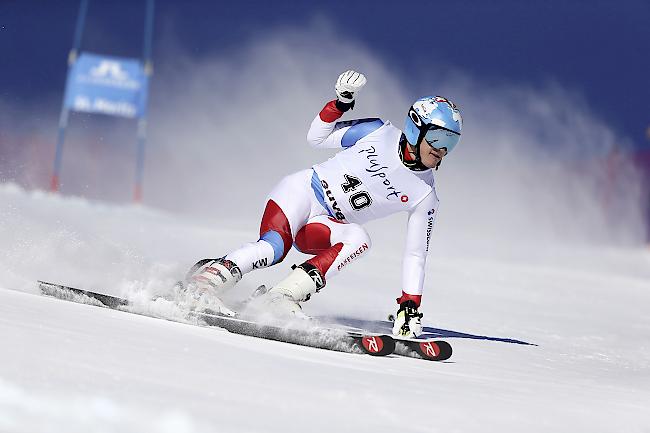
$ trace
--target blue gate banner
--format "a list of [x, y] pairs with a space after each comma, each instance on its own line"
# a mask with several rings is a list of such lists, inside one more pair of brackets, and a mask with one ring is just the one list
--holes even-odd
[[82, 52], [70, 70], [67, 81], [64, 102], [66, 108], [76, 111], [97, 113], [130, 118], [141, 117], [145, 115], [148, 86], [148, 77], [145, 73], [142, 63], [138, 59], [121, 58]]

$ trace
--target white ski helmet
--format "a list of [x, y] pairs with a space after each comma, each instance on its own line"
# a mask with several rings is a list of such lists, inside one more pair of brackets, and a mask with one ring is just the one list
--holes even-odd
[[406, 117], [404, 134], [411, 145], [418, 147], [423, 137], [429, 145], [435, 148], [446, 148], [448, 153], [452, 151], [460, 139], [462, 124], [462, 119], [458, 107], [451, 101], [446, 98], [439, 96], [429, 96], [418, 99], [411, 107]]

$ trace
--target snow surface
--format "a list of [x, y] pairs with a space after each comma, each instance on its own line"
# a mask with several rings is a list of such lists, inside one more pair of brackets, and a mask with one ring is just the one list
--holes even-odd
[[[198, 327], [39, 296], [35, 280], [43, 279], [140, 299], [169, 286], [198, 258], [213, 256], [250, 240], [255, 233], [256, 215], [244, 220], [203, 223], [144, 207], [112, 205], [24, 190], [12, 184], [0, 184], [0, 336], [0, 432], [358, 432], [362, 431], [475, 432], [650, 432], [650, 253], [640, 247], [601, 248], [552, 244], [524, 244], [472, 249], [460, 240], [446, 249], [437, 247], [442, 239], [434, 234], [424, 304], [425, 324], [449, 335], [455, 352], [449, 362], [439, 363], [400, 357], [380, 358], [321, 350], [230, 334], [222, 330]], [[380, 320], [393, 310], [399, 284], [400, 254], [391, 238], [379, 235], [369, 256], [348, 270], [305, 306], [307, 314], [332, 315], [350, 319]], [[280, 278], [301, 256], [293, 251], [284, 264], [248, 275], [232, 296], [247, 297], [256, 285]], [[385, 233], [395, 219], [369, 227]], [[177, 315], [175, 311], [156, 311], [161, 316]], [[500, 339], [514, 339], [528, 344], [505, 342]]]

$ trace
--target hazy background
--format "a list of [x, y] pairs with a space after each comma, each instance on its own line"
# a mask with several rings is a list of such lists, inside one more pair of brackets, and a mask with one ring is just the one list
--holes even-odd
[[[333, 153], [310, 149], [304, 142], [309, 123], [325, 102], [333, 98], [333, 83], [340, 72], [352, 68], [365, 72], [369, 80], [348, 118], [378, 116], [400, 127], [411, 101], [428, 93], [448, 96], [461, 107], [465, 125], [460, 146], [445, 161], [436, 177], [441, 204], [436, 240], [449, 251], [490, 250], [497, 244], [526, 240], [529, 244], [642, 245], [647, 239], [649, 189], [643, 184], [649, 145], [645, 135], [649, 120], [648, 4], [642, 1], [606, 2], [549, 2], [539, 5], [512, 1], [396, 4], [385, 2], [328, 2], [317, 7], [304, 3], [220, 5], [209, 2], [174, 2], [156, 1], [154, 60], [144, 181], [144, 204], [185, 215], [209, 225], [213, 220], [255, 233], [266, 193], [284, 175], [326, 159]], [[3, 53], [0, 86], [0, 180], [43, 190], [49, 186], [68, 54], [79, 2], [3, 1], [0, 5], [0, 49]], [[61, 193], [110, 202], [129, 203], [133, 188], [136, 121], [76, 113], [72, 114], [63, 156]], [[141, 56], [144, 5], [137, 2], [90, 2], [82, 50], [135, 57]], [[381, 240], [401, 239], [404, 215], [370, 227]]]

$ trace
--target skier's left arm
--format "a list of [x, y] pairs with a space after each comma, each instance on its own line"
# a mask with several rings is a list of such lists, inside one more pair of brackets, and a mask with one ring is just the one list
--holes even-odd
[[429, 247], [429, 243], [435, 221], [438, 205], [438, 200], [434, 188], [410, 213], [408, 218], [406, 244], [403, 258], [402, 281], [402, 297], [398, 299], [398, 303], [408, 300], [414, 300], [419, 307], [422, 294], [425, 274], [425, 268]]

